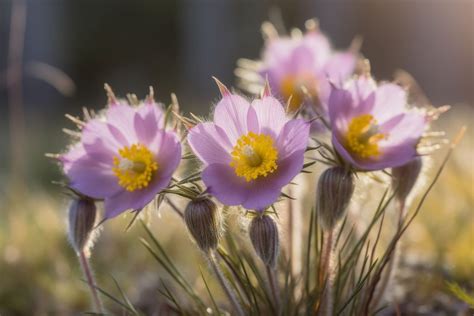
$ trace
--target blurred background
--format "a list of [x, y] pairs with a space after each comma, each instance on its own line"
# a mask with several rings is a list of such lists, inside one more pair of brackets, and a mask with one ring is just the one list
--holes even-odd
[[[80, 115], [82, 106], [100, 110], [106, 102], [103, 84], [108, 82], [119, 96], [132, 92], [143, 98], [152, 84], [159, 101], [170, 103], [170, 92], [176, 92], [183, 111], [206, 115], [219, 96], [211, 75], [230, 86], [235, 83], [234, 71], [237, 58], [258, 58], [262, 47], [260, 24], [269, 18], [278, 19], [288, 28], [303, 27], [305, 20], [316, 17], [336, 48], [346, 49], [355, 35], [363, 36], [362, 54], [371, 60], [373, 73], [377, 79], [391, 80], [396, 69], [403, 69], [412, 74], [435, 107], [450, 103], [453, 107], [435, 127], [446, 130], [450, 138], [464, 124], [471, 128], [427, 203], [410, 236], [409, 244], [426, 251], [429, 264], [440, 269], [437, 275], [427, 274], [427, 287], [441, 286], [445, 273], [471, 287], [474, 277], [474, 149], [472, 128], [474, 108], [474, 2], [469, 0], [340, 1], [272, 1], [230, 0], [134, 1], [0, 0], [0, 315], [36, 314], [67, 314], [88, 309], [88, 299], [72, 250], [68, 247], [65, 235], [65, 198], [52, 180], [61, 180], [59, 167], [43, 156], [45, 152], [61, 152], [70, 140], [60, 129], [73, 126], [64, 117], [65, 113]], [[155, 299], [154, 284], [156, 270], [137, 238], [144, 233], [138, 228], [124, 233], [127, 219], [108, 223], [95, 251], [102, 254], [94, 258], [100, 282], [112, 288], [111, 274], [118, 279], [135, 301]], [[171, 239], [189, 245], [186, 233], [172, 233], [173, 229], [157, 223], [157, 233], [164, 242]], [[175, 248], [173, 255], [177, 260], [191, 261], [197, 254], [187, 255]], [[154, 221], [176, 220], [173, 214], [165, 213]], [[146, 290], [151, 291], [151, 296], [143, 295]]]

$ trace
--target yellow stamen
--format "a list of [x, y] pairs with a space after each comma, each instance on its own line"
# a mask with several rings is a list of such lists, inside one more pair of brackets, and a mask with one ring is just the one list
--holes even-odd
[[256, 134], [250, 131], [249, 133], [240, 137], [235, 145], [231, 154], [232, 158], [230, 164], [234, 169], [237, 176], [244, 177], [248, 183], [249, 182], [258, 178], [259, 177], [265, 177], [274, 172], [277, 168], [278, 153], [275, 147], [272, 137], [264, 134]]
[[289, 112], [296, 112], [301, 106], [305, 98], [305, 94], [302, 88], [306, 88], [309, 94], [314, 97], [317, 97], [317, 81], [314, 75], [308, 74], [302, 74], [300, 75], [289, 75], [284, 78], [281, 83], [280, 86], [281, 93], [285, 100], [288, 100], [291, 95], [291, 100], [289, 106]]
[[130, 147], [126, 146], [119, 150], [119, 155], [113, 158], [113, 163], [114, 167], [112, 169], [115, 175], [117, 176], [119, 185], [123, 187], [128, 191], [133, 191], [147, 187], [152, 179], [154, 173], [158, 168], [158, 163], [154, 161], [154, 157], [148, 148], [140, 144], [134, 144]]
[[351, 119], [346, 136], [346, 145], [351, 152], [361, 158], [374, 158], [380, 155], [378, 143], [381, 140], [386, 138], [386, 135], [378, 132], [378, 128], [377, 123], [373, 116], [369, 114], [363, 114]]

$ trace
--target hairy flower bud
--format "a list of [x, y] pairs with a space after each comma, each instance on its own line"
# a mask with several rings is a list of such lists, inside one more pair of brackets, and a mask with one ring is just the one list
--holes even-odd
[[184, 213], [184, 219], [188, 229], [201, 250], [206, 253], [217, 248], [221, 233], [221, 217], [214, 202], [208, 198], [198, 198], [188, 203]]
[[333, 167], [324, 171], [319, 178], [316, 195], [316, 210], [320, 220], [321, 226], [325, 229], [331, 229], [345, 216], [347, 207], [348, 206], [354, 191], [354, 182], [352, 173], [341, 167]]
[[250, 224], [249, 231], [250, 239], [255, 250], [257, 254], [266, 266], [275, 267], [279, 251], [279, 235], [277, 226], [273, 219], [270, 216], [265, 215], [256, 217], [252, 220]]
[[96, 220], [97, 211], [96, 206], [93, 200], [85, 197], [79, 197], [72, 200], [70, 204], [68, 217], [69, 223], [69, 239], [74, 249], [78, 253], [88, 250], [92, 240], [92, 233]]
[[392, 169], [392, 186], [396, 191], [396, 196], [399, 201], [405, 201], [408, 196], [412, 190], [420, 174], [422, 167], [422, 158], [418, 157], [402, 166]]

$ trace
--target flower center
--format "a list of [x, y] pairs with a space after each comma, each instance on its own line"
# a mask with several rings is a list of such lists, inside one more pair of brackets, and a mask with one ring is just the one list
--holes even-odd
[[234, 168], [236, 175], [245, 178], [247, 182], [254, 180], [261, 176], [265, 177], [269, 174], [274, 172], [277, 168], [278, 153], [274, 145], [274, 141], [270, 136], [263, 134], [256, 134], [250, 131], [248, 134], [241, 136], [238, 140], [231, 153], [232, 160], [229, 165]]
[[285, 76], [281, 82], [280, 88], [283, 97], [287, 100], [291, 97], [289, 108], [290, 112], [296, 112], [301, 106], [304, 100], [305, 95], [301, 87], [304, 87], [308, 90], [309, 94], [315, 97], [317, 96], [317, 92], [316, 88], [317, 84], [317, 81], [314, 75], [310, 74], [302, 74], [298, 75], [289, 75]]
[[149, 185], [155, 171], [158, 170], [158, 165], [149, 149], [143, 145], [139, 144], [133, 144], [131, 147], [126, 146], [119, 150], [119, 155], [113, 158], [113, 163], [114, 167], [112, 169], [118, 180], [119, 185], [123, 187], [128, 191], [133, 191], [145, 188]]
[[350, 151], [361, 158], [365, 158], [376, 157], [380, 155], [378, 143], [382, 139], [386, 138], [386, 134], [379, 133], [379, 129], [376, 121], [372, 115], [368, 114], [363, 114], [351, 119], [346, 136], [346, 145]]

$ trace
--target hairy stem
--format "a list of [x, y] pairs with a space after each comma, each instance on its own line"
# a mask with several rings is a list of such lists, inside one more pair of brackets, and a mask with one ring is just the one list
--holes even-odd
[[94, 275], [90, 266], [89, 260], [84, 250], [81, 250], [78, 255], [81, 266], [86, 279], [93, 302], [94, 308], [96, 313], [104, 314], [104, 310], [102, 302], [98, 294]]
[[334, 284], [332, 260], [333, 246], [334, 229], [332, 228], [324, 232], [325, 237], [324, 248], [322, 251], [322, 266], [320, 276], [320, 284], [325, 286], [322, 291], [321, 303], [319, 309], [319, 315], [333, 316], [333, 288]]
[[276, 273], [275, 269], [268, 265], [266, 265], [266, 270], [272, 295], [277, 313], [275, 314], [279, 315], [280, 313], [281, 302], [280, 301], [280, 296], [277, 279], [276, 277]]
[[214, 251], [211, 251], [207, 256], [211, 267], [213, 270], [217, 278], [225, 293], [232, 305], [236, 313], [241, 316], [244, 316], [245, 314], [242, 307], [238, 301], [235, 293], [230, 287], [227, 280], [224, 275], [219, 266]]

